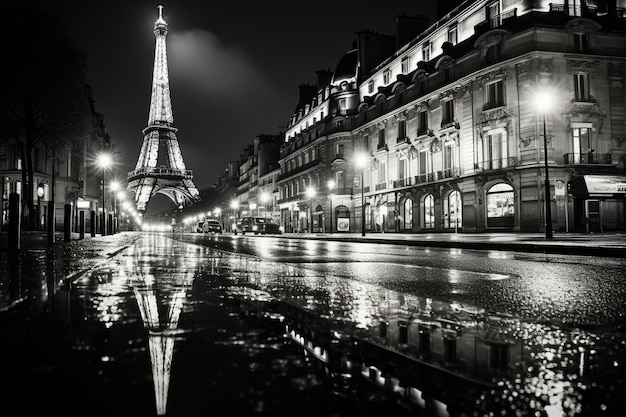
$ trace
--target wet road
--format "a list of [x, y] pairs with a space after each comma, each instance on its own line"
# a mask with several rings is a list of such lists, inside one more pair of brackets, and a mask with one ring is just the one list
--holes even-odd
[[2, 321], [3, 341], [2, 415], [262, 415], [360, 416], [385, 414], [404, 415], [446, 415], [453, 410], [471, 415], [621, 415], [626, 392], [622, 375], [626, 353], [623, 330], [625, 265], [617, 260], [569, 257], [498, 252], [439, 250], [331, 242], [292, 241], [266, 237], [212, 237], [189, 234], [182, 237], [193, 244], [180, 243], [162, 235], [146, 235], [67, 287], [42, 292], [42, 310], [27, 320]]

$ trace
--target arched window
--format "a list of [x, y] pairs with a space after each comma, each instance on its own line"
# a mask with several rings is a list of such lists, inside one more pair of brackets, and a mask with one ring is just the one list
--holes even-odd
[[445, 201], [444, 214], [444, 228], [458, 228], [462, 227], [462, 204], [461, 195], [459, 191], [451, 191]]
[[423, 213], [424, 219], [424, 229], [433, 229], [435, 226], [435, 215], [434, 196], [431, 194], [427, 194], [424, 199], [424, 209]]
[[402, 224], [404, 230], [411, 230], [413, 225], [413, 200], [407, 197], [403, 204], [402, 209]]
[[515, 211], [515, 193], [513, 188], [511, 185], [504, 183], [498, 183], [489, 188], [486, 195], [487, 205], [487, 227], [501, 227], [508, 228], [513, 227]]

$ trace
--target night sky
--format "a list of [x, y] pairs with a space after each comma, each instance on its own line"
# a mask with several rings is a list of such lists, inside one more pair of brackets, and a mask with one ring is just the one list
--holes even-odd
[[[142, 129], [146, 127], [150, 100], [155, 41], [153, 26], [158, 16], [157, 5], [162, 4], [164, 18], [169, 26], [167, 46], [174, 123], [187, 169], [194, 169], [194, 181], [198, 189], [204, 189], [215, 183], [226, 167], [226, 161], [238, 160], [243, 149], [260, 133], [274, 134], [284, 130], [298, 101], [298, 85], [315, 82], [317, 69], [333, 68], [355, 39], [354, 33], [366, 29], [391, 35], [395, 34], [394, 17], [400, 14], [435, 16], [435, 1], [365, 0], [328, 0], [306, 1], [287, 0], [201, 1], [90, 0], [50, 1], [39, 4], [62, 17], [77, 47], [87, 53], [87, 81], [95, 90], [96, 110], [104, 115], [106, 125], [116, 148], [116, 174], [122, 180], [135, 166], [143, 139]], [[39, 2], [19, 0], [22, 4]]]

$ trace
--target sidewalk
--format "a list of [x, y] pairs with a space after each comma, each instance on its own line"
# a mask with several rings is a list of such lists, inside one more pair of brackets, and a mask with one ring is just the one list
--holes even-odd
[[309, 239], [356, 242], [381, 243], [423, 247], [456, 248], [483, 250], [501, 250], [525, 252], [626, 258], [626, 233], [613, 233], [589, 234], [555, 233], [553, 239], [547, 241], [544, 234], [538, 233], [434, 233], [418, 234], [390, 233], [366, 233], [364, 237], [359, 233], [338, 233], [328, 234], [286, 233], [281, 236], [291, 239]]

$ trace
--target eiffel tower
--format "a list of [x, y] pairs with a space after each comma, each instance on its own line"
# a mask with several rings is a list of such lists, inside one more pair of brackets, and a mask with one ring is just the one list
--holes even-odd
[[129, 172], [127, 178], [128, 182], [127, 189], [134, 194], [136, 206], [139, 211], [145, 211], [151, 197], [159, 193], [167, 196], [180, 208], [188, 204], [199, 200], [199, 193], [192, 180], [193, 176], [192, 170], [186, 169], [181, 152], [176, 134], [178, 129], [173, 126], [173, 118], [170, 94], [166, 44], [166, 38], [168, 31], [168, 26], [162, 16], [162, 6], [158, 6], [159, 10], [159, 17], [154, 24], [154, 32], [156, 39], [155, 55], [150, 109], [147, 127], [143, 130], [144, 138], [140, 154], [134, 171]]

